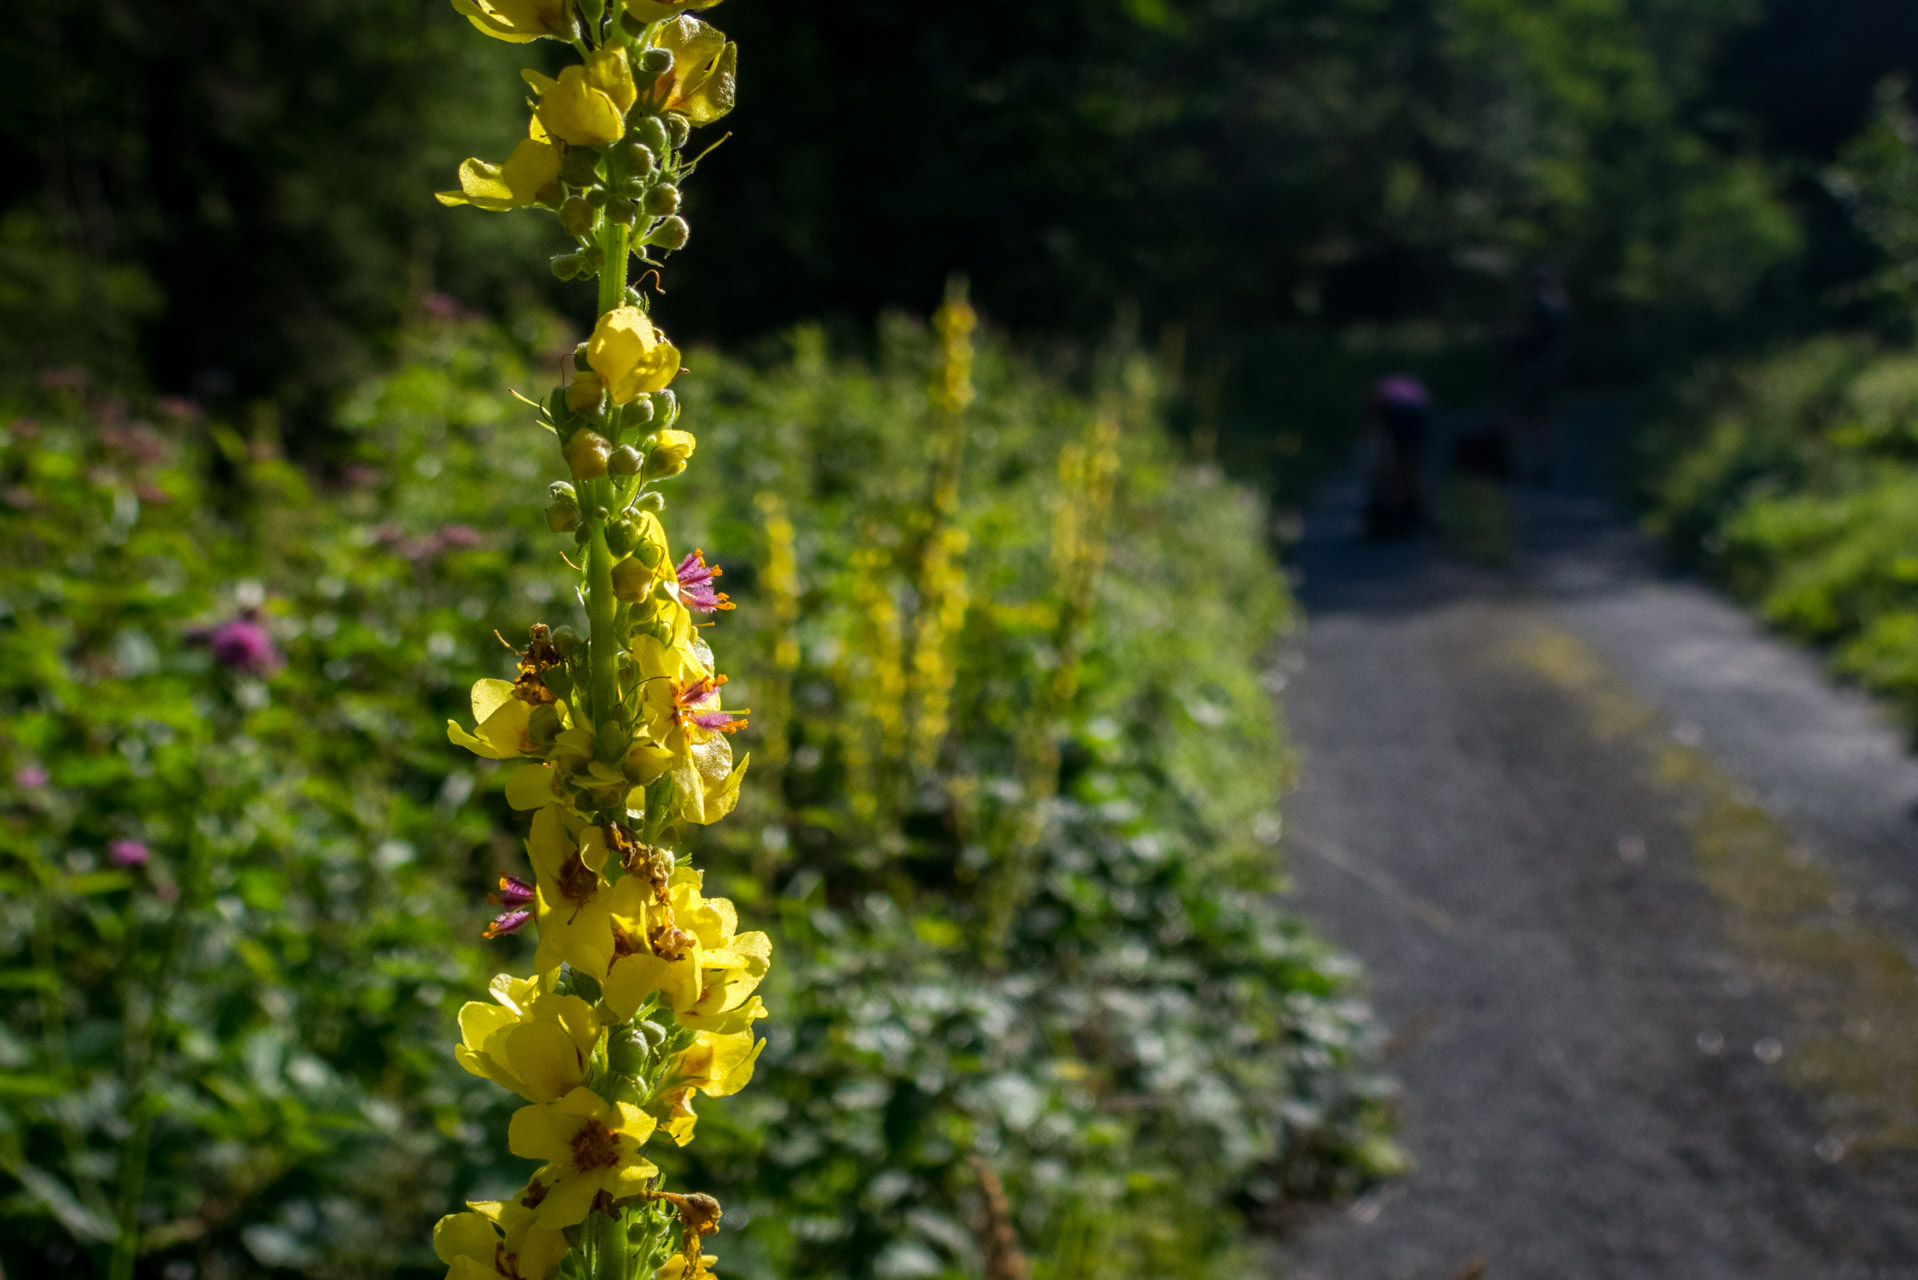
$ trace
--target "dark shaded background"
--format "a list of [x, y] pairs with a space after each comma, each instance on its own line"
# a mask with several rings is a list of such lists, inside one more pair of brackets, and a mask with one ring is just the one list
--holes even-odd
[[[676, 334], [740, 342], [812, 316], [858, 331], [884, 306], [926, 307], [949, 271], [967, 271], [990, 318], [1043, 343], [1104, 332], [1120, 304], [1134, 304], [1149, 335], [1176, 325], [1194, 375], [1245, 392], [1245, 369], [1440, 322], [1445, 350], [1495, 349], [1535, 266], [1563, 271], [1580, 318], [1580, 357], [1597, 375], [1626, 376], [1681, 353], [1829, 323], [1836, 286], [1871, 271], [1875, 259], [1815, 176], [1867, 116], [1877, 82], [1918, 62], [1918, 10], [1897, 0], [1655, 0], [1606, 6], [1484, 0], [1072, 0], [903, 5], [884, 0], [737, 0], [710, 14], [743, 44], [742, 103], [695, 190], [693, 244], [666, 275]], [[502, 155], [520, 127], [514, 68], [540, 52], [481, 40], [440, 0], [333, 0], [241, 6], [207, 0], [21, 0], [0, 41], [0, 319], [9, 377], [66, 364], [221, 406], [272, 398], [297, 421], [318, 421], [335, 391], [377, 364], [388, 338], [431, 290], [501, 313], [528, 299], [581, 304], [538, 272], [558, 233], [544, 221], [437, 208], [429, 198], [465, 153]]]

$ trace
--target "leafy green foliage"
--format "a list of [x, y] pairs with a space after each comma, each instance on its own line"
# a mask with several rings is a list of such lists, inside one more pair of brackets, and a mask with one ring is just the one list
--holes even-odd
[[[1383, 1086], [1365, 1069], [1370, 1024], [1348, 968], [1277, 905], [1274, 797], [1287, 769], [1257, 664], [1287, 608], [1245, 496], [1174, 466], [1149, 419], [1136, 413], [1123, 441], [1115, 539], [1062, 749], [1062, 784], [1036, 882], [1001, 967], [982, 965], [971, 942], [990, 825], [1008, 805], [1020, 703], [1049, 660], [1047, 536], [1061, 445], [1080, 436], [1092, 405], [988, 345], [971, 433], [964, 510], [973, 605], [960, 646], [954, 739], [930, 789], [900, 777], [885, 807], [854, 809], [844, 748], [867, 722], [839, 674], [886, 570], [857, 551], [901, 541], [924, 483], [926, 340], [895, 323], [874, 369], [832, 361], [804, 334], [792, 364], [764, 372], [695, 352], [686, 392], [705, 456], [676, 500], [741, 604], [720, 622], [746, 660], [736, 701], [769, 711], [790, 675], [788, 766], [761, 734], [739, 820], [714, 831], [707, 861], [748, 919], [778, 933], [772, 1038], [755, 1091], [704, 1104], [697, 1158], [729, 1207], [715, 1250], [727, 1275], [907, 1275], [976, 1273], [980, 1158], [1006, 1182], [1020, 1234], [1041, 1276], [1231, 1273], [1246, 1204], [1278, 1208], [1349, 1190], [1394, 1167]], [[139, 1274], [435, 1274], [425, 1230], [448, 1202], [517, 1186], [499, 1093], [450, 1060], [454, 1008], [522, 944], [478, 942], [486, 887], [525, 866], [500, 775], [444, 741], [471, 679], [512, 665], [464, 637], [577, 620], [575, 602], [552, 598], [555, 544], [540, 525], [543, 441], [499, 385], [528, 385], [554, 334], [438, 321], [412, 336], [405, 360], [338, 410], [351, 461], [323, 478], [280, 461], [274, 422], [141, 425], [114, 403], [63, 392], [35, 421], [13, 416], [0, 452], [0, 603], [1, 977], [16, 994], [0, 1023], [8, 1086], [0, 1094], [1, 1262], [18, 1274], [103, 1260], [131, 1174], [144, 1160]], [[758, 489], [782, 493], [792, 515], [802, 604], [796, 669], [782, 668]], [[221, 661], [198, 635], [253, 606], [281, 655], [278, 668]], [[146, 846], [144, 866], [114, 866], [116, 840]]]
[[1797, 636], [1827, 646], [1838, 669], [1891, 696], [1918, 728], [1918, 353], [1865, 338], [1833, 337], [1790, 348], [1768, 359], [1700, 374], [1663, 432], [1665, 476], [1655, 494], [1654, 527], [1754, 600], [1767, 618]]

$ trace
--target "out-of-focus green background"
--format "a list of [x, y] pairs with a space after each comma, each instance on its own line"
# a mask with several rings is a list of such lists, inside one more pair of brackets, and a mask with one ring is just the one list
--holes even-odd
[[[1287, 750], [1270, 708], [1270, 647], [1292, 616], [1270, 543], [1283, 514], [1350, 453], [1372, 377], [1414, 371], [1453, 409], [1501, 402], [1539, 279], [1563, 282], [1570, 320], [1562, 389], [1634, 406], [1640, 492], [1661, 535], [1918, 715], [1918, 374], [1910, 318], [1918, 274], [1918, 129], [1900, 76], [1918, 63], [1918, 12], [1886, 0], [1102, 0], [952, 5], [736, 0], [709, 15], [742, 43], [741, 103], [689, 194], [694, 240], [669, 266], [658, 314], [692, 355], [683, 390], [702, 446], [671, 512], [675, 539], [721, 562], [739, 606], [713, 637], [755, 719], [750, 793], [697, 854], [779, 948], [766, 1055], [749, 1093], [706, 1109], [698, 1145], [665, 1164], [725, 1198], [724, 1274], [901, 1278], [982, 1275], [992, 1228], [975, 1157], [1006, 1183], [1014, 1228], [1039, 1277], [1252, 1275], [1254, 1234], [1395, 1173], [1391, 1096], [1355, 969], [1276, 903]], [[0, 855], [0, 1262], [11, 1276], [103, 1274], [112, 1239], [133, 1222], [141, 1277], [430, 1275], [432, 1218], [524, 1173], [502, 1150], [507, 1100], [451, 1062], [452, 1013], [520, 949], [478, 941], [487, 886], [524, 866], [499, 777], [447, 746], [442, 725], [530, 622], [571, 620], [538, 507], [558, 462], [503, 390], [539, 392], [590, 304], [547, 272], [552, 223], [435, 205], [463, 155], [502, 155], [524, 127], [516, 70], [547, 55], [482, 39], [441, 0], [318, 0], [298, 5], [19, 0], [0, 33]], [[911, 569], [926, 522], [933, 345], [920, 320], [958, 272], [987, 320], [960, 507], [968, 588], [950, 739], [923, 772], [898, 771], [899, 637], [921, 607]], [[1056, 748], [1054, 820], [1001, 963], [975, 946], [995, 840], [1017, 818], [1034, 731]], [[1080, 624], [1060, 514], [1110, 504], [1105, 573]], [[206, 629], [256, 618], [278, 656], [250, 671], [216, 659]], [[1078, 664], [1074, 699], [1035, 731], [1031, 712], [1062, 660]], [[1111, 497], [1086, 488], [1084, 458], [1115, 448]]]

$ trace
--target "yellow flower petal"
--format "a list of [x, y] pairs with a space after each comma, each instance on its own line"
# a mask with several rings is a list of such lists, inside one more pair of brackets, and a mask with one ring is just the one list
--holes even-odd
[[637, 91], [626, 49], [614, 47], [595, 50], [587, 55], [584, 65], [587, 84], [607, 95], [622, 115], [632, 107], [637, 97]]
[[605, 147], [624, 136], [624, 113], [609, 94], [588, 82], [586, 67], [575, 65], [565, 69], [551, 87], [541, 94], [536, 113], [542, 125], [552, 137], [575, 146]]
[[679, 370], [680, 352], [660, 334], [642, 309], [628, 306], [611, 310], [600, 317], [588, 342], [587, 363], [599, 375], [615, 403], [627, 404], [640, 394], [661, 390], [669, 385]]
[[461, 1258], [484, 1259], [490, 1267], [500, 1237], [492, 1222], [480, 1213], [469, 1211], [447, 1215], [440, 1219], [433, 1230], [433, 1247], [440, 1260], [451, 1267]]
[[489, 36], [512, 43], [525, 43], [535, 39], [560, 35], [564, 30], [568, 0], [452, 0], [453, 7], [478, 29]]

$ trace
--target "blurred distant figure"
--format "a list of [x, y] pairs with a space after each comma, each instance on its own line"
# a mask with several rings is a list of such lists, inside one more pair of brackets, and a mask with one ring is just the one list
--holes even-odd
[[1548, 484], [1555, 472], [1555, 435], [1552, 411], [1554, 397], [1566, 358], [1569, 304], [1564, 286], [1554, 270], [1540, 266], [1531, 272], [1524, 315], [1511, 345], [1514, 386], [1510, 417], [1516, 444], [1524, 460], [1527, 479]]
[[1373, 538], [1404, 538], [1416, 532], [1424, 519], [1421, 466], [1432, 413], [1429, 393], [1418, 379], [1404, 375], [1382, 377], [1375, 383], [1369, 406], [1370, 446], [1369, 489], [1366, 511], [1366, 535]]

